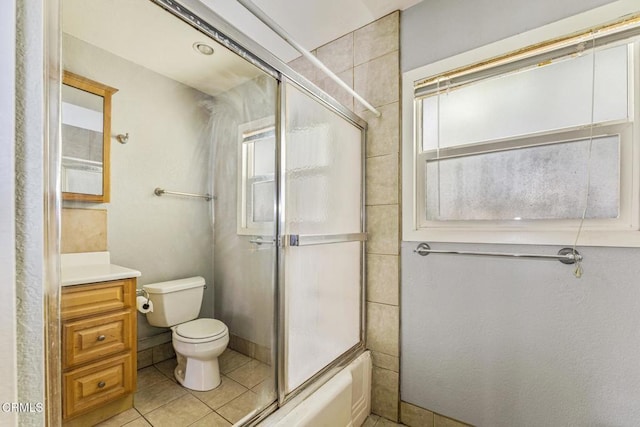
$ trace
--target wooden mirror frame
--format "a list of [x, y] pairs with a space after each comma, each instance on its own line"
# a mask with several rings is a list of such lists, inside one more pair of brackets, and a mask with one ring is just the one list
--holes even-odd
[[119, 90], [65, 70], [63, 73], [63, 84], [87, 92], [94, 94], [103, 98], [103, 131], [102, 190], [102, 195], [67, 192], [62, 192], [62, 196], [63, 200], [69, 200], [100, 203], [108, 203], [110, 200], [110, 150], [111, 128], [111, 96]]

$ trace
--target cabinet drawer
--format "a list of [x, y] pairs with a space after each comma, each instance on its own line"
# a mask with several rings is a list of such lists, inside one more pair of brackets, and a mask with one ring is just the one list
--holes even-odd
[[74, 321], [67, 321], [63, 323], [63, 369], [65, 369], [100, 358], [106, 357], [132, 348], [132, 324], [134, 312], [128, 310], [110, 314], [92, 317]]
[[135, 306], [135, 280], [127, 279], [100, 283], [93, 285], [80, 285], [63, 287], [61, 298], [61, 316], [62, 320], [75, 318], [117, 310], [123, 309]]
[[63, 375], [63, 394], [65, 398], [63, 402], [63, 418], [67, 419], [98, 407], [115, 399], [122, 397], [129, 393], [133, 392], [133, 367], [131, 354], [115, 357], [84, 367], [73, 370]]

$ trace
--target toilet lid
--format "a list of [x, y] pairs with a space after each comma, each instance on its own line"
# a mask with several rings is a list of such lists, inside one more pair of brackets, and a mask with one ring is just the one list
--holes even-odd
[[219, 335], [226, 333], [227, 329], [226, 325], [219, 320], [207, 318], [200, 318], [177, 326], [175, 332], [179, 335], [186, 338], [194, 339], [213, 338]]

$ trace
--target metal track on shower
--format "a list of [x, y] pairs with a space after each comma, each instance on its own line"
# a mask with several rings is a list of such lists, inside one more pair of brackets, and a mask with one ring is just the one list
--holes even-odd
[[326, 65], [294, 39], [290, 34], [254, 3], [250, 0], [236, 0], [258, 19], [279, 36], [286, 42], [325, 74], [332, 80], [351, 95], [359, 102], [377, 117], [381, 117], [381, 113], [358, 93], [333, 72]]

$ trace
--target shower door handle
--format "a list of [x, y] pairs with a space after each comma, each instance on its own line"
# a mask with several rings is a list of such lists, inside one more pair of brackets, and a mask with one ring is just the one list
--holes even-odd
[[360, 241], [363, 242], [367, 240], [367, 233], [348, 233], [344, 234], [309, 235], [301, 235], [297, 234], [283, 235], [280, 240], [280, 246], [304, 246], [319, 245]]
[[261, 245], [266, 244], [271, 245], [275, 244], [275, 240], [269, 236], [266, 238], [269, 240], [264, 240], [262, 236], [257, 236], [249, 240], [249, 242], [254, 244]]

